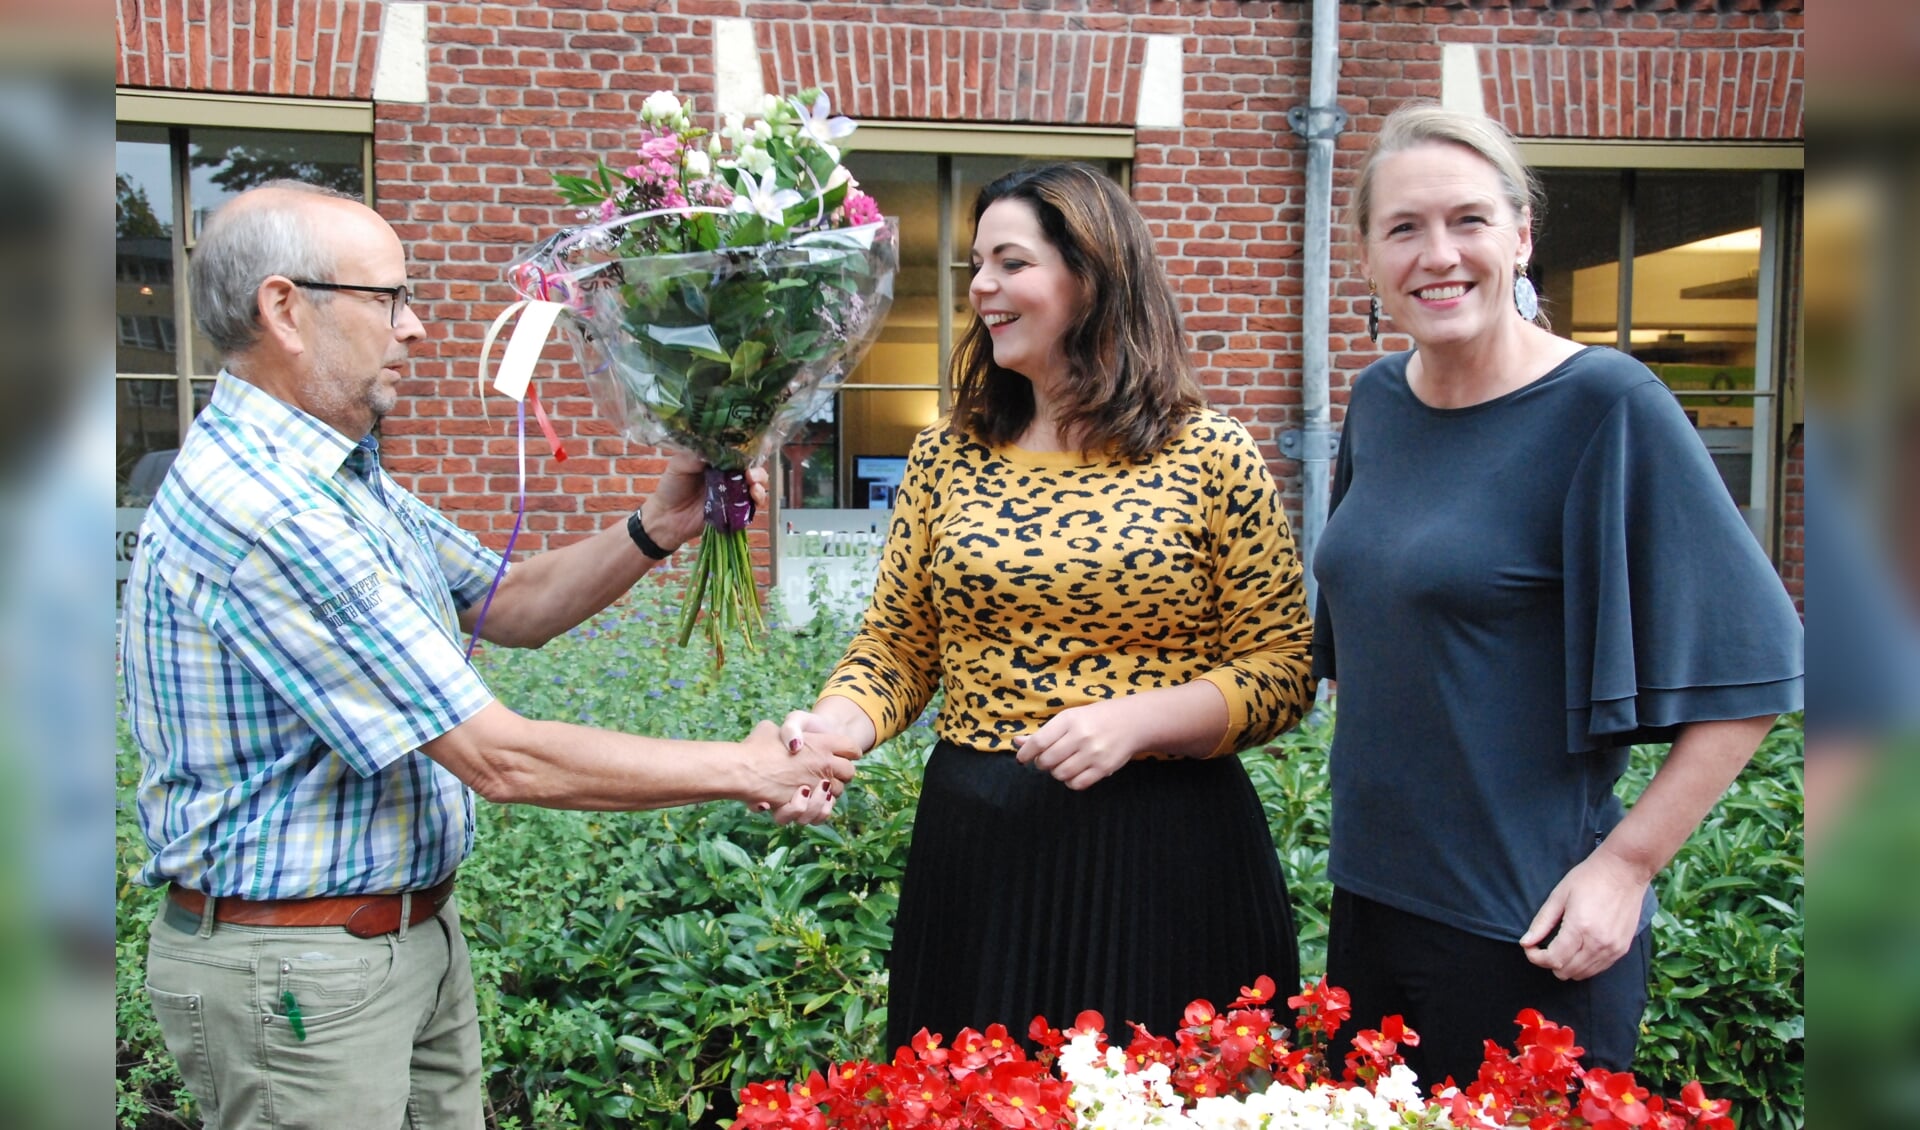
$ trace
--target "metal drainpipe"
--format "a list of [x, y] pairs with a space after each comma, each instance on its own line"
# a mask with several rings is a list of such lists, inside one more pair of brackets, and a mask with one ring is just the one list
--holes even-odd
[[1302, 461], [1302, 534], [1299, 547], [1306, 570], [1306, 591], [1310, 609], [1317, 601], [1317, 586], [1311, 565], [1327, 516], [1334, 434], [1330, 422], [1330, 359], [1329, 352], [1332, 171], [1335, 143], [1347, 120], [1337, 103], [1339, 0], [1314, 0], [1311, 13], [1312, 41], [1309, 106], [1288, 111], [1290, 126], [1307, 140], [1306, 219], [1303, 272], [1302, 428], [1298, 434], [1283, 437], [1282, 450]]

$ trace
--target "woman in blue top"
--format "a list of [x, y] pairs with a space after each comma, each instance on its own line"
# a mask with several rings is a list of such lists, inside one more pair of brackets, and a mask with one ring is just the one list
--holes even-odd
[[[1356, 1025], [1400, 1012], [1424, 1039], [1407, 1057], [1425, 1084], [1473, 1079], [1487, 1038], [1511, 1044], [1516, 1012], [1527, 1006], [1574, 1028], [1591, 1064], [1629, 1068], [1645, 996], [1652, 881], [1751, 757], [1776, 714], [1801, 707], [1801, 629], [1793, 607], [1673, 396], [1645, 366], [1609, 348], [1586, 348], [1548, 332], [1526, 276], [1538, 190], [1508, 135], [1492, 120], [1417, 103], [1390, 114], [1359, 177], [1352, 209], [1376, 306], [1416, 347], [1374, 363], [1356, 379], [1345, 420], [1329, 521], [1313, 565], [1320, 584], [1314, 674], [1339, 681], [1339, 716], [1331, 759], [1334, 803], [1328, 979], [1350, 991]], [[1669, 741], [1674, 744], [1644, 796], [1627, 812], [1612, 792], [1633, 743]]]

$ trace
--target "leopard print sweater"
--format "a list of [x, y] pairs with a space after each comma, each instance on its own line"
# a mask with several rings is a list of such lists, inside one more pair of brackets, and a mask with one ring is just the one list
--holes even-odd
[[1229, 416], [1203, 409], [1193, 414], [1162, 452], [1143, 463], [983, 446], [935, 424], [917, 437], [894, 506], [874, 594], [861, 628], [821, 694], [849, 697], [872, 718], [880, 742], [912, 723], [942, 682], [948, 693], [936, 727], [941, 737], [972, 748], [1012, 752], [1014, 736], [1031, 733], [1063, 709], [1203, 678], [1218, 687], [1229, 705], [1229, 726], [1213, 755], [1227, 754], [1267, 741], [1297, 721], [1312, 699], [1308, 652], [1311, 633], [1300, 566], [1279, 493], [1251, 436]]

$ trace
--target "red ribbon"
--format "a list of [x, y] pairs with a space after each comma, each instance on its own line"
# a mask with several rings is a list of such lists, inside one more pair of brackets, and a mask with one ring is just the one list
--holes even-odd
[[538, 397], [537, 393], [530, 389], [528, 395], [531, 402], [537, 423], [550, 446], [553, 456], [557, 462], [564, 462], [568, 456]]

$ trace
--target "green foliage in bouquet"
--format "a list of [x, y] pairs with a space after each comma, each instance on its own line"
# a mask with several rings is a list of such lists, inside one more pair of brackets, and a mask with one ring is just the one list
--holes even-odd
[[738, 470], [763, 453], [757, 447], [781, 411], [814, 389], [807, 378], [857, 344], [873, 322], [874, 275], [891, 269], [891, 257], [869, 255], [876, 241], [891, 241], [877, 206], [842, 168], [836, 140], [853, 132], [850, 119], [828, 116], [826, 95], [811, 89], [795, 99], [768, 98], [763, 117], [749, 126], [737, 115], [716, 135], [692, 123], [692, 109], [664, 91], [649, 97], [642, 112], [644, 127], [636, 162], [619, 168], [599, 160], [591, 176], [553, 175], [562, 198], [597, 224], [553, 239], [530, 259], [539, 272], [520, 272], [515, 285], [536, 290], [540, 280], [564, 277], [590, 325], [609, 319], [624, 332], [596, 338], [603, 360], [626, 368], [632, 405], [665, 433], [662, 440], [693, 449], [715, 467]]

